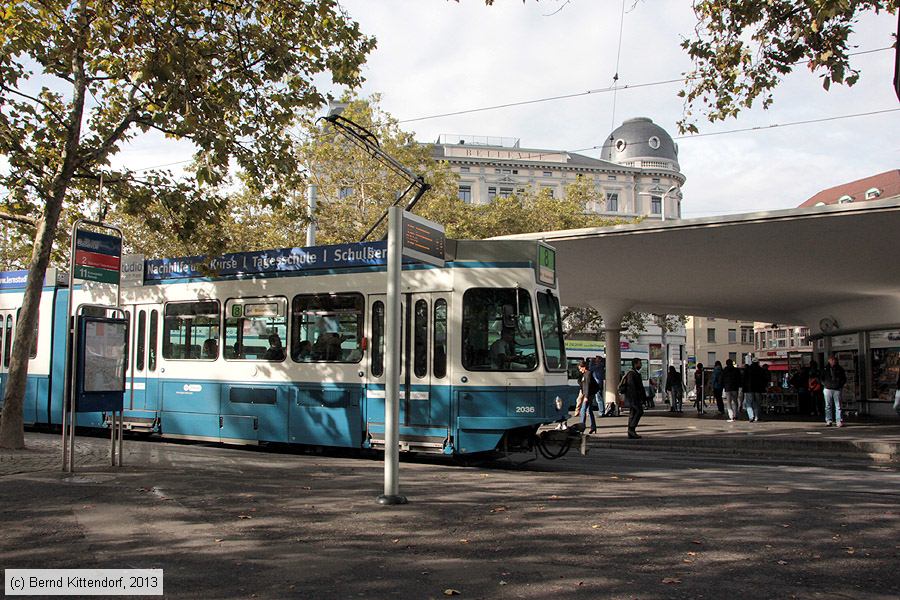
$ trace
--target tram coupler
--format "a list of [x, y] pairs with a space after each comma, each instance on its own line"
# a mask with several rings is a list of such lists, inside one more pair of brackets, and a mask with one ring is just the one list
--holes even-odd
[[576, 443], [579, 443], [580, 453], [585, 457], [587, 453], [587, 441], [589, 436], [585, 432], [585, 426], [580, 423], [576, 423], [564, 429], [549, 429], [539, 432], [537, 436], [540, 443], [545, 446], [555, 446], [559, 447], [570, 446]]

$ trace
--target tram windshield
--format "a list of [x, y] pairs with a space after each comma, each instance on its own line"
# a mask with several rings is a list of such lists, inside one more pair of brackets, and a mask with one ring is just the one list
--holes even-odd
[[556, 297], [549, 293], [538, 292], [537, 297], [538, 310], [540, 318], [541, 332], [545, 357], [545, 365], [548, 370], [559, 371], [565, 370], [566, 362], [559, 301]]
[[465, 292], [463, 303], [462, 359], [464, 368], [473, 371], [531, 371], [537, 367], [537, 352], [531, 298], [526, 290], [515, 288], [474, 288]]

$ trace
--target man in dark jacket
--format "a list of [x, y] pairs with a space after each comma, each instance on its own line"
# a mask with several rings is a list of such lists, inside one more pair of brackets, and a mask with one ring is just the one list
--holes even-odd
[[732, 359], [727, 359], [725, 367], [722, 372], [722, 384], [724, 389], [726, 402], [726, 408], [729, 422], [735, 421], [738, 413], [738, 393], [741, 386], [741, 375], [740, 370], [735, 367]]
[[620, 385], [619, 392], [623, 394], [625, 399], [625, 404], [630, 410], [630, 414], [628, 422], [628, 437], [632, 439], [637, 439], [641, 437], [636, 432], [636, 428], [641, 417], [644, 411], [643, 406], [647, 397], [640, 372], [642, 361], [637, 357], [632, 360], [632, 369], [626, 373]]
[[750, 422], [756, 422], [758, 418], [762, 397], [766, 390], [768, 384], [766, 372], [762, 368], [757, 358], [754, 357], [751, 364], [745, 369], [744, 380], [744, 405]]
[[841, 407], [841, 398], [842, 390], [847, 380], [845, 371], [837, 362], [836, 355], [831, 355], [821, 373], [821, 381], [824, 387], [825, 411], [825, 419], [827, 427], [832, 425], [831, 417], [832, 405], [834, 406], [834, 422], [838, 428], [843, 426]]

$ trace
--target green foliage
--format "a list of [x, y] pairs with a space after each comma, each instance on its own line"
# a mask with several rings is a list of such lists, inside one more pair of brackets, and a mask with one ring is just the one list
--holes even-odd
[[[316, 87], [316, 77], [327, 72], [335, 83], [356, 87], [361, 81], [360, 66], [374, 46], [374, 39], [364, 36], [335, 1], [297, 2], [282, 0], [233, 3], [177, 2], [44, 1], [11, 0], [5, 3], [0, 32], [0, 151], [11, 167], [0, 174], [0, 185], [8, 191], [0, 210], [40, 217], [55, 189], [64, 188], [71, 218], [113, 210], [118, 221], [135, 227], [142, 238], [147, 231], [168, 230], [167, 236], [196, 245], [217, 241], [214, 237], [198, 243], [194, 224], [214, 221], [226, 205], [215, 189], [235, 166], [244, 174], [246, 185], [275, 206], [302, 182], [303, 170], [286, 131], [304, 112], [326, 100]], [[178, 180], [165, 170], [140, 173], [110, 170], [109, 159], [137, 136], [151, 131], [160, 132], [170, 139], [188, 141], [197, 149], [191, 177]], [[66, 155], [71, 159], [74, 171], [61, 182], [59, 178]], [[97, 202], [101, 173], [104, 179], [104, 207]], [[80, 112], [79, 102], [85, 111], [75, 128], [70, 118]]]
[[[624, 338], [632, 341], [637, 340], [640, 334], [646, 331], [647, 324], [652, 321], [657, 325], [663, 325], [667, 332], [672, 332], [686, 323], [686, 317], [678, 315], [652, 315], [648, 313], [636, 312], [629, 312], [623, 317], [621, 328]], [[585, 332], [600, 332], [603, 328], [603, 319], [599, 312], [591, 308], [564, 307], [563, 311], [564, 333], [567, 338]]]
[[805, 63], [811, 71], [820, 73], [824, 89], [828, 90], [832, 83], [855, 84], [860, 73], [849, 65], [848, 39], [861, 12], [886, 10], [892, 14], [897, 10], [896, 0], [694, 0], [693, 7], [698, 20], [694, 35], [681, 43], [693, 61], [694, 69], [688, 76], [686, 87], [680, 94], [685, 100], [685, 116], [678, 124], [680, 131], [698, 132], [693, 113], [695, 107], [710, 122], [735, 116], [761, 97], [763, 107], [768, 108], [773, 102], [772, 91], [797, 63]]
[[[545, 189], [537, 193], [533, 189], [483, 205], [466, 204], [457, 198], [458, 179], [447, 163], [433, 157], [431, 145], [417, 143], [411, 134], [400, 129], [395, 118], [381, 110], [376, 95], [368, 99], [345, 97], [347, 106], [342, 115], [372, 132], [383, 150], [416, 174], [422, 175], [431, 188], [415, 208], [416, 213], [444, 224], [448, 237], [460, 239], [480, 239], [501, 235], [614, 224], [619, 222], [588, 214], [586, 205], [604, 201], [586, 177], [568, 186], [565, 199], [553, 199]], [[299, 160], [309, 169], [310, 179], [318, 188], [317, 226], [317, 244], [357, 242], [409, 184], [406, 180], [382, 166], [364, 151], [347, 140], [324, 121], [314, 122], [310, 114], [310, 131], [298, 146]], [[303, 246], [305, 242], [306, 198], [300, 191], [274, 210], [250, 190], [245, 190], [230, 199], [231, 221], [223, 227], [230, 249], [236, 251], [277, 247]], [[385, 223], [369, 239], [379, 239], [387, 228]], [[411, 192], [402, 203], [413, 196]]]

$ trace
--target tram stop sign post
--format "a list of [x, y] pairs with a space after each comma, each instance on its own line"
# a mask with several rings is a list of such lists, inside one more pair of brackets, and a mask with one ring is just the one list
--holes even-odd
[[405, 211], [400, 207], [390, 207], [389, 213], [386, 312], [386, 331], [385, 440], [385, 462], [384, 493], [377, 498], [378, 503], [384, 505], [407, 504], [407, 498], [399, 494], [399, 395], [401, 344], [401, 285], [402, 257], [406, 257], [440, 267], [445, 265], [445, 238], [443, 226]]

